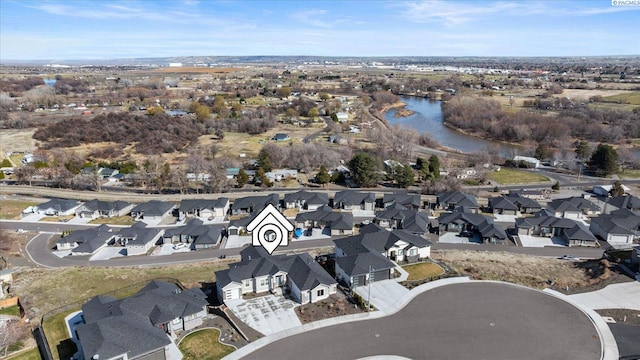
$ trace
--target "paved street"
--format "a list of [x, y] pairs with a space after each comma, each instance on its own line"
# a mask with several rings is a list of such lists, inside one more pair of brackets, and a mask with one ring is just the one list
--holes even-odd
[[579, 360], [600, 359], [601, 346], [598, 333], [588, 317], [578, 309], [559, 299], [534, 290], [503, 283], [479, 283], [474, 282], [442, 286], [422, 293], [396, 314], [382, 318], [351, 322], [303, 332], [271, 343], [247, 355], [243, 359], [298, 359], [302, 358], [355, 359], [378, 355], [392, 355], [415, 359], [509, 359], [530, 360], [548, 359]]

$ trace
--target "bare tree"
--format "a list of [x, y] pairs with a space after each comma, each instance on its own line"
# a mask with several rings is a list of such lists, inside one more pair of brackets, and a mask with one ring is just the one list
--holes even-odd
[[26, 337], [29, 333], [29, 327], [25, 322], [16, 320], [9, 320], [0, 322], [0, 350], [3, 350], [3, 356], [6, 356], [8, 351], [9, 346], [17, 342]]

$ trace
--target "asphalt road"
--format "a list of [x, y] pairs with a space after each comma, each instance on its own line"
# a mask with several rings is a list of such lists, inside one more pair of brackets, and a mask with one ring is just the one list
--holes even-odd
[[[31, 261], [40, 266], [47, 267], [86, 266], [155, 266], [217, 259], [221, 255], [228, 257], [239, 255], [240, 248], [226, 249], [210, 249], [160, 256], [142, 256], [120, 257], [107, 260], [89, 261], [89, 256], [79, 256], [60, 258], [52, 254], [52, 238], [64, 230], [77, 230], [91, 227], [97, 225], [85, 225], [58, 223], [27, 223], [16, 221], [8, 221], [2, 220], [0, 224], [3, 228], [13, 230], [20, 229], [42, 233], [30, 240], [26, 247], [26, 251]], [[450, 249], [461, 250], [496, 251], [529, 255], [538, 256], [559, 257], [567, 253], [582, 258], [598, 258], [602, 256], [603, 250], [595, 248], [566, 248], [562, 247], [526, 248], [515, 246], [483, 244], [446, 244], [434, 242], [431, 250], [445, 250]], [[286, 247], [280, 247], [277, 251], [298, 250], [304, 250], [333, 245], [332, 239], [321, 239], [317, 240], [293, 241]]]
[[418, 296], [398, 313], [384, 318], [347, 323], [310, 331], [282, 339], [256, 350], [243, 359], [355, 359], [379, 355], [392, 355], [415, 359], [506, 359], [533, 360], [546, 359], [579, 360], [600, 359], [601, 347], [597, 331], [587, 316], [566, 302], [535, 290], [502, 283], [473, 283], [449, 285], [428, 291]]

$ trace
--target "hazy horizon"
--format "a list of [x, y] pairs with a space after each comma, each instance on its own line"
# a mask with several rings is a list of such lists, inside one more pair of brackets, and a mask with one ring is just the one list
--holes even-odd
[[350, 57], [559, 57], [640, 56], [640, 6], [614, 6], [611, 1], [532, 1], [512, 2], [490, 1], [249, 1], [95, 1], [26, 1], [0, 0], [0, 62], [33, 61], [76, 61], [209, 56], [305, 56]]

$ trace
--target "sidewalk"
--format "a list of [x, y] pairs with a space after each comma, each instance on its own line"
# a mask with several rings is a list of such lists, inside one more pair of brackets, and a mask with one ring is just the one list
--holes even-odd
[[631, 309], [640, 311], [640, 282], [636, 281], [629, 282], [610, 285], [603, 289], [586, 293], [570, 295], [568, 296], [571, 300], [591, 309]]

